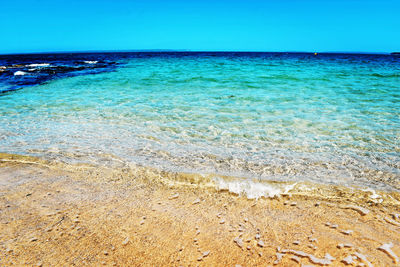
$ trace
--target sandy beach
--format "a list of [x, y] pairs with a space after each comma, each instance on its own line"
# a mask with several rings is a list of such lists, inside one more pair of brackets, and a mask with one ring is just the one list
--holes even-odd
[[0, 162], [0, 265], [59, 266], [97, 266], [101, 265], [114, 266], [319, 266], [393, 266], [399, 265], [400, 243], [399, 193], [392, 193], [359, 191], [329, 186], [316, 186], [310, 191], [299, 189], [279, 197], [255, 199], [250, 199], [208, 186], [201, 186], [191, 182], [182, 183], [146, 175], [146, 170], [133, 171], [126, 168], [110, 168], [85, 165], [75, 165], [46, 161], [39, 158], [2, 154]]

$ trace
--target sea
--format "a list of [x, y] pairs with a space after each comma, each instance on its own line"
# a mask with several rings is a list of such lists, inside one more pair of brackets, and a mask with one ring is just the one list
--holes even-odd
[[0, 55], [0, 152], [33, 156], [69, 164], [88, 164], [119, 168], [123, 166], [147, 168], [165, 173], [172, 177], [184, 173], [213, 181], [216, 186], [252, 197], [271, 195], [270, 182], [308, 183], [393, 191], [400, 191], [400, 57], [388, 54], [285, 53], [231, 52], [120, 52], [116, 53], [75, 53]]

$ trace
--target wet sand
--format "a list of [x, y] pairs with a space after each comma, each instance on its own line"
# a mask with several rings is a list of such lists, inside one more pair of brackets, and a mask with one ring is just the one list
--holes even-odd
[[375, 192], [380, 198], [369, 192], [341, 189], [337, 187], [318, 186], [308, 193], [307, 189], [298, 190], [280, 197], [253, 200], [208, 186], [199, 186], [195, 184], [166, 182], [161, 176], [157, 179], [148, 177], [145, 170], [136, 172], [123, 168], [110, 168], [85, 165], [70, 165], [42, 160], [37, 158], [0, 154], [0, 265], [67, 266], [73, 265], [148, 266], [297, 266], [305, 265], [356, 266], [397, 266], [400, 253], [400, 198], [398, 193]]

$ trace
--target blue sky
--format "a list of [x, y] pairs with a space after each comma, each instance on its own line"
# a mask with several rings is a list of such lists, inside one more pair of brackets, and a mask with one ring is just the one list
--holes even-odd
[[207, 0], [197, 1], [184, 0], [164, 1], [150, 0], [144, 1], [124, 0], [27, 0], [7, 1], [0, 1], [0, 53], [16, 53], [62, 51], [111, 50], [168, 49], [243, 51], [341, 51], [388, 52], [400, 50], [400, 0], [340, 0], [336, 1], [324, 0], [277, 0], [273, 1], [263, 0]]

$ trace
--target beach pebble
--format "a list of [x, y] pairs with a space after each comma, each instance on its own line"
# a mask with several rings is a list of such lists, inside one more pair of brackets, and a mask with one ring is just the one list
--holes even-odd
[[145, 220], [141, 220], [140, 223], [140, 225], [143, 225], [145, 222]]
[[260, 239], [257, 243], [258, 246], [260, 247], [264, 247], [265, 245], [263, 241], [261, 240]]
[[223, 220], [222, 218], [219, 223], [222, 224], [226, 223], [225, 222], [224, 218]]
[[204, 252], [203, 252], [202, 256], [205, 257], [207, 257], [210, 253], [210, 251], [206, 251]]
[[297, 206], [297, 202], [293, 202], [289, 205], [292, 206]]
[[352, 265], [354, 262], [354, 258], [350, 255], [348, 256], [343, 259], [342, 260], [343, 263], [347, 265]]
[[353, 232], [353, 230], [343, 230], [340, 232], [346, 235], [351, 235]]
[[30, 240], [30, 242], [34, 242], [38, 240], [38, 238], [34, 237], [33, 236]]
[[317, 247], [316, 246], [312, 244], [310, 244], [306, 245], [310, 248], [315, 250]]
[[244, 221], [247, 222], [248, 222], [248, 218], [244, 218]]
[[130, 240], [129, 237], [125, 237], [127, 238], [122, 242], [122, 245], [127, 245], [128, 244]]
[[351, 248], [354, 246], [351, 244], [345, 244], [341, 243], [337, 245], [337, 248], [341, 249], [344, 248]]
[[251, 246], [247, 246], [247, 250], [251, 250]]
[[196, 233], [196, 235], [199, 235], [200, 234], [200, 230], [197, 230]]
[[191, 203], [194, 205], [195, 204], [199, 204], [201, 200], [199, 198], [195, 200]]
[[292, 243], [295, 245], [299, 245], [301, 243], [299, 242], [301, 241], [297, 240]]
[[272, 263], [275, 265], [279, 264], [281, 261], [284, 255], [283, 253], [276, 253], [276, 257], [277, 259]]
[[103, 254], [107, 256], [108, 255], [109, 255], [108, 251], [103, 251]]
[[243, 240], [241, 238], [237, 237], [233, 240], [241, 249], [243, 246]]
[[261, 238], [261, 235], [257, 233], [255, 236], [256, 241], [257, 240]]
[[179, 197], [179, 193], [177, 193], [169, 197], [170, 200], [175, 199]]

